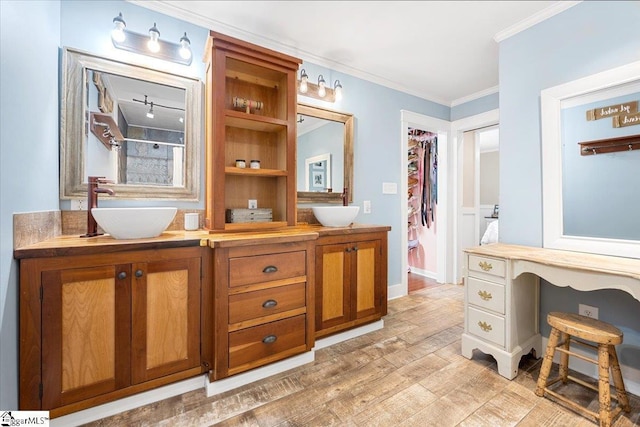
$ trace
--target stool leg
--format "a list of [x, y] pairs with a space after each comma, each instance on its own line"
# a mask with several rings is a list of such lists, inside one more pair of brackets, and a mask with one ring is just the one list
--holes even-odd
[[546, 386], [547, 381], [552, 365], [555, 348], [559, 340], [560, 335], [560, 331], [558, 329], [552, 328], [551, 331], [545, 354], [540, 370], [535, 393], [536, 395], [541, 397], [544, 396], [544, 390]]
[[625, 388], [624, 383], [619, 364], [616, 351], [614, 345], [609, 345], [609, 353], [611, 360], [611, 370], [613, 378], [617, 396], [618, 402], [623, 410], [626, 412], [630, 412], [630, 406], [628, 396]]
[[599, 344], [598, 349], [599, 392], [599, 418], [601, 427], [609, 427], [611, 423], [610, 385], [609, 380], [609, 346], [606, 344]]
[[[568, 372], [569, 354], [565, 352], [561, 352], [560, 358], [559, 371], [559, 375], [561, 378], [563, 384], [566, 384], [568, 379]], [[562, 345], [564, 349], [568, 352], [570, 349], [570, 340], [571, 336], [566, 333], [562, 333], [561, 336], [564, 341]]]

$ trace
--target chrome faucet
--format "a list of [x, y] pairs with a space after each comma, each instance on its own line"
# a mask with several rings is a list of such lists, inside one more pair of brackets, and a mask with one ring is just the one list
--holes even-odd
[[348, 206], [349, 202], [349, 199], [348, 188], [346, 187], [343, 188], [343, 192], [341, 195], [343, 206]]
[[94, 208], [98, 207], [98, 193], [113, 195], [116, 193], [111, 189], [98, 187], [98, 185], [103, 184], [113, 183], [113, 182], [102, 177], [88, 176], [87, 197], [87, 233], [79, 237], [92, 237], [104, 234], [102, 233], [98, 233], [97, 228], [97, 223], [91, 211]]

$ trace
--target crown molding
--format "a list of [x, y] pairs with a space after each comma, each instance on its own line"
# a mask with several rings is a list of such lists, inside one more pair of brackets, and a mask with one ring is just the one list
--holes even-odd
[[494, 37], [494, 41], [499, 43], [513, 36], [518, 33], [523, 31], [570, 8], [582, 2], [581, 0], [579, 1], [559, 1], [554, 4], [508, 28], [497, 33]]
[[466, 103], [495, 93], [499, 92], [499, 86], [494, 86], [484, 90], [465, 96], [452, 101], [449, 107], [452, 107]]

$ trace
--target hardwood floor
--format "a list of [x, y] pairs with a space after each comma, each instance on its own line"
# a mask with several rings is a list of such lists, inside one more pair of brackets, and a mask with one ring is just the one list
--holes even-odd
[[415, 292], [426, 288], [432, 286], [438, 286], [439, 284], [435, 280], [428, 278], [424, 276], [409, 272], [408, 275], [408, 293], [411, 294]]
[[[223, 394], [207, 398], [204, 391], [194, 391], [89, 424], [97, 426], [347, 426], [485, 426], [489, 427], [506, 426], [533, 427], [544, 426], [595, 426], [593, 422], [545, 398], [533, 394], [541, 360], [523, 357], [519, 374], [512, 382], [498, 375], [497, 366], [493, 358], [476, 351], [471, 361], [460, 355], [460, 337], [463, 330], [463, 287], [458, 285], [439, 285], [426, 288], [390, 302], [384, 329], [317, 351], [315, 362]], [[614, 427], [632, 426], [640, 424], [640, 398], [631, 395], [631, 414], [623, 413], [614, 422]], [[568, 391], [583, 403], [590, 403], [591, 410], [597, 407], [597, 394], [570, 385]]]

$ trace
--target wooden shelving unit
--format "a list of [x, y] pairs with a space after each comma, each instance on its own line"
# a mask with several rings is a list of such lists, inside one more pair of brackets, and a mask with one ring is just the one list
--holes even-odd
[[[302, 60], [211, 31], [205, 53], [207, 68], [206, 137], [207, 141], [206, 162], [205, 227], [211, 230], [252, 230], [273, 227], [292, 226], [296, 224], [296, 146], [296, 73]], [[269, 223], [227, 223], [225, 213], [227, 209], [247, 208], [249, 199], [257, 200], [259, 208], [268, 208], [273, 210], [273, 221]], [[250, 101], [261, 108], [234, 107], [234, 100], [239, 98]], [[249, 169], [250, 160], [260, 160], [261, 169]], [[245, 159], [248, 168], [236, 168], [236, 159]]]

